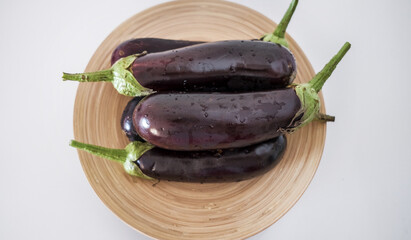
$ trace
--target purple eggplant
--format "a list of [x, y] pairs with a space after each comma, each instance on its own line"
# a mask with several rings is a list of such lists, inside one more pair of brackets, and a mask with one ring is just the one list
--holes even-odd
[[284, 38], [285, 30], [298, 1], [293, 0], [285, 16], [274, 32], [263, 37], [263, 41], [257, 40], [235, 40], [204, 43], [166, 51], [152, 53], [145, 51], [119, 59], [110, 69], [89, 73], [81, 73], [75, 74], [63, 73], [63, 80], [70, 80], [82, 82], [94, 82], [103, 81], [112, 82], [117, 91], [121, 94], [129, 96], [144, 96], [156, 91], [225, 91], [233, 92], [263, 90], [279, 88], [287, 86], [296, 78], [296, 63], [294, 57], [287, 47], [287, 43]]
[[131, 64], [131, 68], [133, 75], [143, 87], [160, 91], [174, 90], [181, 91], [200, 91], [204, 92], [217, 91], [248, 91], [268, 89], [273, 89], [287, 86], [294, 80], [296, 73], [296, 66], [294, 58], [288, 49], [276, 44], [265, 42], [257, 41], [247, 41], [232, 40], [226, 41], [206, 43], [164, 52], [149, 54], [137, 59]]
[[130, 100], [124, 109], [121, 118], [120, 122], [121, 128], [131, 142], [136, 141], [144, 141], [137, 133], [134, 126], [133, 122], [132, 117], [134, 110], [137, 105], [143, 98], [144, 97], [134, 97], [134, 98]]
[[75, 141], [71, 141], [70, 145], [77, 148], [107, 159], [116, 161], [122, 163], [126, 172], [131, 175], [148, 179], [154, 179], [185, 182], [199, 182], [203, 183], [214, 182], [229, 182], [245, 180], [265, 173], [272, 169], [281, 159], [285, 151], [287, 143], [286, 139], [283, 135], [274, 139], [254, 145], [242, 148], [211, 151], [203, 151], [183, 152], [173, 151], [157, 148], [147, 143], [137, 142], [132, 142], [123, 149], [110, 149]]
[[338, 63], [350, 48], [348, 41], [325, 67], [310, 82], [272, 91], [237, 93], [156, 93], [146, 97], [137, 105], [133, 114], [133, 121], [138, 135], [148, 142], [158, 147], [172, 150], [187, 151], [243, 147], [277, 137], [281, 134], [294, 131], [315, 119], [333, 121], [335, 117], [319, 114], [320, 104], [318, 93]]
[[64, 74], [63, 79], [68, 80], [74, 80], [82, 82], [107, 81], [112, 81], [115, 87], [121, 94], [129, 96], [138, 96], [150, 94], [154, 91], [247, 91], [278, 88], [287, 86], [293, 81], [296, 75], [296, 64], [293, 56], [288, 49], [280, 45], [267, 42], [258, 41], [229, 40], [231, 41], [210, 42], [162, 52], [134, 55], [123, 58], [116, 62], [111, 69], [92, 73], [72, 74]]

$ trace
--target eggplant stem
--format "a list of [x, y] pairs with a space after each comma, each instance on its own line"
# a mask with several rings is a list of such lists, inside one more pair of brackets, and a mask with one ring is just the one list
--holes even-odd
[[309, 83], [310, 86], [318, 93], [322, 88], [326, 81], [331, 75], [335, 69], [338, 64], [351, 47], [351, 44], [347, 41], [340, 50], [325, 66], [321, 71], [317, 73], [314, 77]]
[[280, 22], [273, 33], [273, 35], [279, 38], [283, 38], [285, 37], [285, 33], [292, 16], [294, 16], [293, 15], [298, 3], [298, 0], [293, 0], [290, 5], [288, 9]]
[[67, 81], [68, 80], [72, 81], [85, 82], [98, 82], [102, 81], [111, 82], [113, 81], [113, 74], [112, 69], [106, 69], [108, 70], [103, 70], [94, 72], [82, 73], [73, 73], [75, 74], [67, 73], [63, 73], [63, 81]]
[[88, 82], [112, 82], [113, 80], [113, 70], [111, 69], [106, 69], [108, 70], [103, 70], [95, 72], [81, 73], [63, 73], [63, 81], [67, 81]]
[[72, 140], [69, 145], [78, 149], [83, 150], [94, 155], [111, 160], [122, 163], [124, 169], [129, 175], [147, 179], [152, 179], [152, 178], [144, 174], [138, 166], [137, 167], [136, 161], [147, 151], [155, 147], [149, 143], [136, 141], [129, 144], [123, 149], [112, 149], [90, 144], [88, 144]]
[[70, 145], [71, 146], [76, 148], [87, 152], [97, 156], [111, 160], [122, 163], [124, 163], [127, 159], [128, 152], [124, 149], [112, 149], [85, 143], [80, 142], [73, 140], [71, 140]]
[[319, 113], [317, 116], [317, 120], [328, 122], [334, 122], [335, 120], [335, 116], [327, 115], [328, 114]]
[[263, 41], [276, 43], [288, 48], [289, 47], [288, 43], [285, 39], [285, 33], [289, 23], [293, 15], [298, 4], [298, 0], [292, 0], [289, 7], [286, 12], [279, 24], [277, 26], [273, 33], [268, 34], [264, 35], [261, 39]]

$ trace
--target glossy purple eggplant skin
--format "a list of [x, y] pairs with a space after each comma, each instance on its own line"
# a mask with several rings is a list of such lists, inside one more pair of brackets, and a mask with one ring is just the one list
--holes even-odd
[[130, 142], [135, 141], [144, 141], [137, 133], [134, 126], [133, 122], [132, 117], [134, 110], [137, 105], [143, 98], [144, 97], [133, 97], [128, 103], [124, 109], [121, 118], [120, 123], [122, 131], [124, 132], [130, 141]]
[[135, 39], [131, 39], [123, 42], [119, 45], [116, 48], [112, 53], [111, 62], [112, 65], [121, 58], [146, 51], [150, 53], [160, 52], [178, 48], [180, 48], [197, 44], [205, 42], [197, 41], [177, 40], [154, 38], [137, 38]]
[[272, 169], [282, 158], [286, 148], [287, 142], [285, 136], [283, 135], [265, 142], [242, 148], [228, 149], [217, 151], [202, 151], [186, 152], [172, 151], [159, 148], [153, 148], [142, 155], [136, 162], [141, 171], [146, 175], [156, 179], [185, 182], [199, 182], [203, 183], [214, 182], [229, 182], [245, 180], [265, 173]]
[[132, 64], [130, 69], [139, 83], [144, 87], [158, 91], [165, 91], [169, 90], [178, 91], [217, 91], [221, 92], [230, 91], [243, 91], [266, 90], [285, 87], [293, 81], [296, 75], [296, 65], [294, 57], [288, 49], [278, 44], [256, 40], [227, 40], [229, 41], [210, 42], [167, 51], [148, 54], [137, 58]]
[[166, 94], [156, 93], [146, 97], [138, 104], [133, 114], [133, 122], [139, 136], [148, 142], [160, 148], [182, 151], [221, 149], [243, 147], [277, 137], [282, 134], [281, 129], [287, 129], [292, 122], [299, 120], [300, 116], [295, 117], [302, 105], [293, 88], [287, 88], [270, 91], [241, 93], [170, 93]]

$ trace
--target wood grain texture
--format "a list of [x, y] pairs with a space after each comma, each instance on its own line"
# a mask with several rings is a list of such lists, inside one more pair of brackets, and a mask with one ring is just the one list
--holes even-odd
[[[99, 158], [79, 150], [79, 157], [86, 175], [92, 187], [101, 199], [116, 215], [133, 228], [151, 237], [161, 239], [238, 239], [252, 236], [273, 224], [289, 210], [299, 199], [313, 178], [321, 158], [325, 142], [326, 124], [315, 122], [288, 136], [288, 147], [282, 161], [271, 171], [260, 177], [237, 183], [200, 184], [169, 182], [164, 181], [152, 186], [156, 182], [133, 178], [125, 173], [120, 164]], [[211, 41], [227, 39], [255, 39], [275, 28], [275, 23], [266, 17], [253, 10], [237, 4], [221, 1], [201, 1], [175, 1], [159, 5], [144, 11], [128, 19], [110, 34], [98, 48], [87, 66], [86, 71], [94, 71], [109, 68], [111, 52], [122, 41], [138, 37], [152, 37]], [[115, 91], [111, 83], [81, 83], [78, 88], [74, 112], [74, 134], [76, 140], [113, 148], [123, 148], [128, 142], [120, 127], [120, 119], [123, 108], [131, 98], [120, 95]], [[294, 40], [287, 36], [291, 50], [294, 54], [297, 62], [298, 72], [296, 83], [306, 82], [314, 76], [314, 72], [309, 62]], [[324, 103], [321, 111], [325, 112]]]

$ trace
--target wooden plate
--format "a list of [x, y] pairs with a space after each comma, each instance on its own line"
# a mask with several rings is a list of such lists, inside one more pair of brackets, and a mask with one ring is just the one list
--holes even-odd
[[[168, 182], [164, 181], [152, 186], [155, 182], [129, 177], [123, 170], [120, 164], [95, 157], [79, 150], [79, 157], [90, 184], [101, 199], [116, 215], [133, 228], [153, 238], [168, 239], [236, 239], [249, 237], [272, 225], [292, 207], [301, 196], [311, 181], [319, 164], [325, 141], [326, 125], [318, 122], [309, 125], [288, 137], [289, 144], [283, 160], [271, 171], [263, 176], [237, 183], [209, 184], [199, 184]], [[229, 2], [200, 0], [202, 1], [175, 1], [159, 5], [144, 11], [127, 20], [111, 33], [98, 48], [87, 66], [86, 71], [94, 71], [108, 68], [110, 64], [110, 56], [116, 45], [125, 40], [137, 37], [151, 37], [213, 41], [227, 39], [255, 39], [275, 28], [275, 24], [268, 18], [251, 9]], [[75, 102], [74, 119], [74, 131], [75, 139], [83, 142], [115, 148], [123, 148], [128, 142], [120, 127], [120, 117], [123, 109], [131, 98], [119, 95], [114, 89], [111, 83], [80, 83]], [[312, 67], [297, 44], [288, 36], [290, 47], [296, 58], [298, 67], [298, 74], [296, 82], [305, 82], [311, 79], [314, 74]]]

